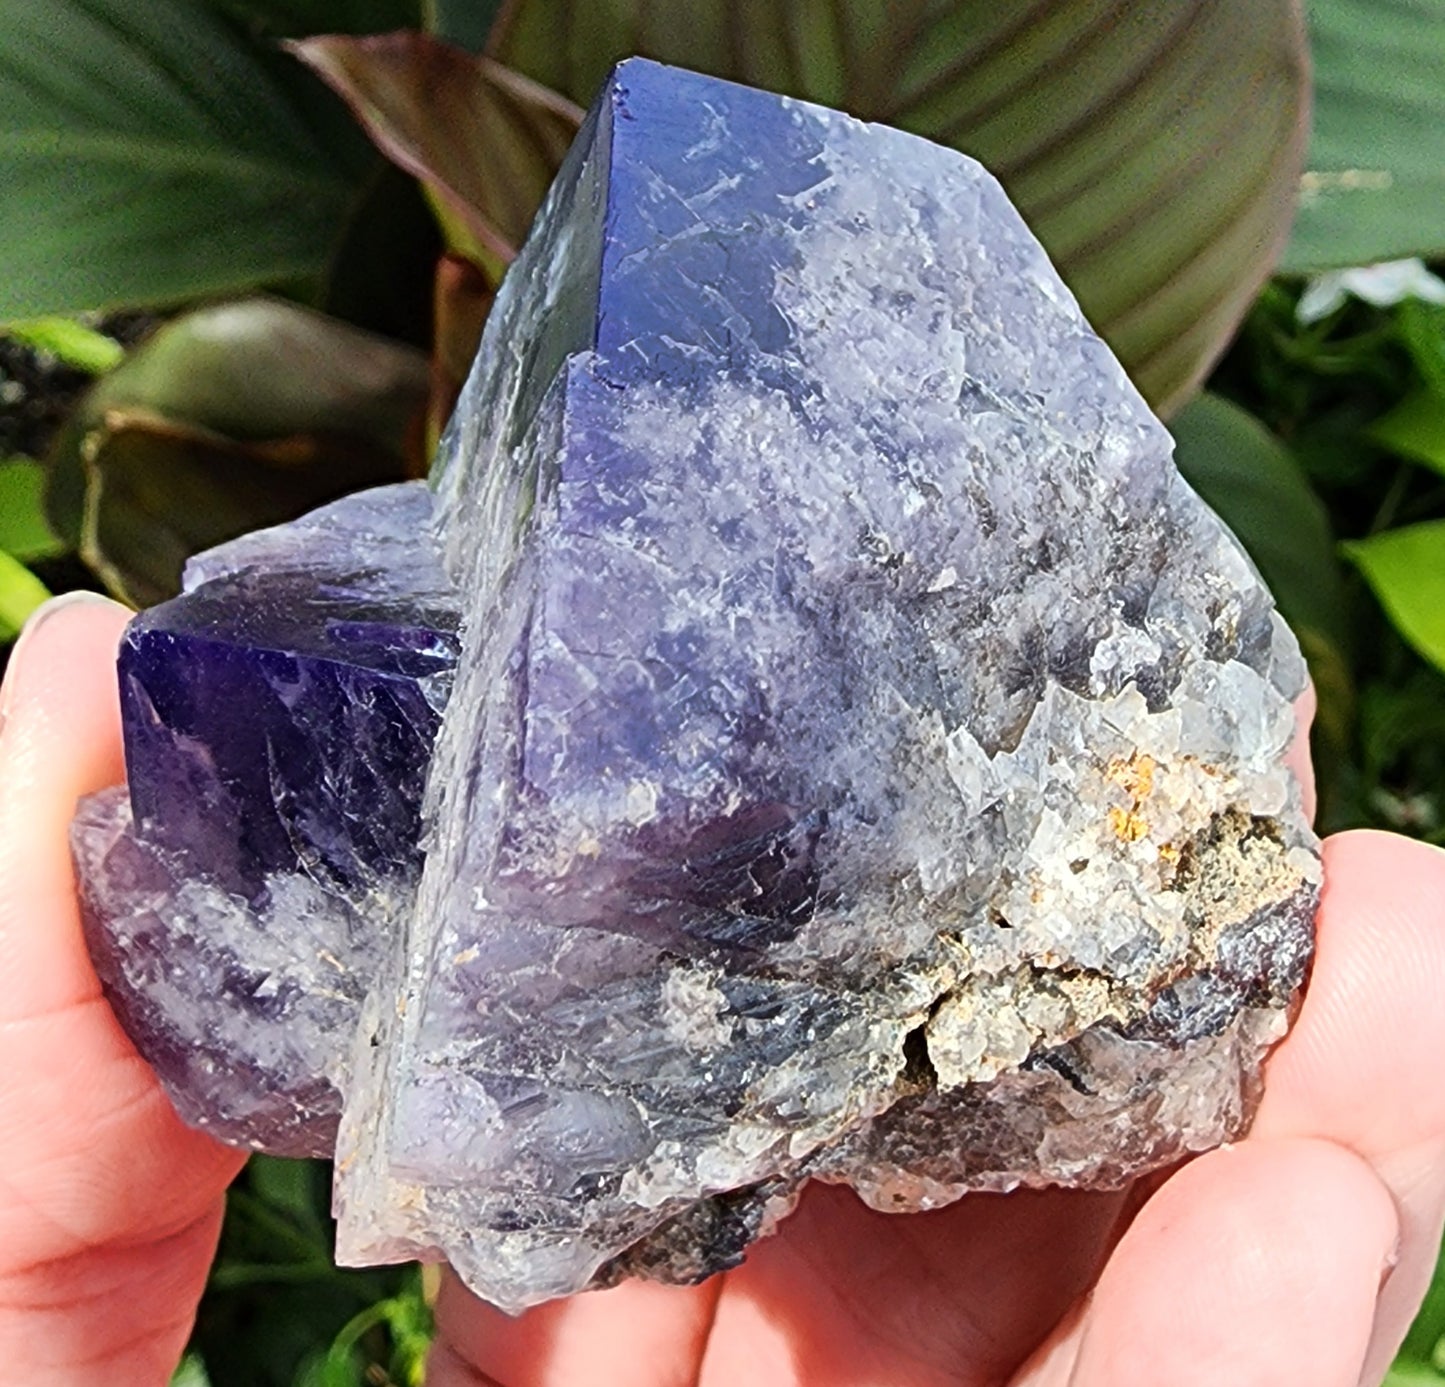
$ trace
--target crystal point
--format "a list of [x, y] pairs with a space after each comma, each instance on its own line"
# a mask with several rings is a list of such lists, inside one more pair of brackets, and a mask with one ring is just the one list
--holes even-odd
[[[935, 1207], [971, 1189], [1114, 1184], [1238, 1134], [1250, 1118], [1263, 1054], [1282, 1032], [1309, 958], [1319, 858], [1285, 762], [1304, 667], [1255, 570], [1173, 468], [1169, 441], [990, 174], [961, 154], [832, 111], [635, 60], [606, 84], [501, 291], [427, 493], [370, 494], [397, 522], [306, 519], [323, 559], [277, 530], [198, 561], [194, 590], [137, 627], [126, 712], [134, 830], [105, 829], [243, 902], [220, 925], [146, 905], [171, 930], [222, 930], [240, 968], [285, 933], [292, 953], [256, 969], [295, 987], [285, 1021], [247, 1010], [236, 989], [163, 996], [145, 968], [122, 958], [106, 981], [165, 1043], [271, 1055], [268, 1084], [284, 1098], [320, 1067], [339, 1123], [339, 1252], [353, 1262], [445, 1255], [479, 1294], [510, 1310], [633, 1274], [686, 1282], [733, 1264], [786, 1213], [807, 1178], [845, 1182], [886, 1211]], [[278, 884], [303, 880], [337, 906], [349, 1034], [316, 1061], [285, 1045], [311, 1033], [316, 944]], [[82, 822], [77, 836], [100, 960], [139, 915]], [[195, 642], [221, 624], [240, 684]], [[191, 1114], [217, 1100], [195, 1079]]]

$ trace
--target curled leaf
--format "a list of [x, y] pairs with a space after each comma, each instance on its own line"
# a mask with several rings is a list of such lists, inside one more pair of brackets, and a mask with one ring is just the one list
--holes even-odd
[[485, 57], [478, 57], [421, 33], [406, 32], [363, 38], [324, 35], [287, 45], [346, 100], [377, 145], [397, 164], [423, 181], [436, 199], [452, 246], [499, 273], [516, 255], [538, 205], [578, 128], [583, 113], [573, 102]]

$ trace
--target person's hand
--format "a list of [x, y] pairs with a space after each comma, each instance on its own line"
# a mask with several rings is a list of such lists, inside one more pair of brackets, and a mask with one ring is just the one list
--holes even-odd
[[[806, 1387], [966, 1387], [970, 1384], [1065, 1387], [1306, 1382], [1321, 1387], [1378, 1381], [1419, 1300], [1435, 1256], [1445, 1198], [1445, 1087], [1435, 1073], [1445, 1029], [1445, 855], [1383, 834], [1347, 834], [1329, 843], [1319, 956], [1302, 1017], [1270, 1064], [1266, 1098], [1249, 1139], [1123, 1194], [1036, 1193], [971, 1197], [934, 1215], [872, 1215], [846, 1191], [815, 1187], [776, 1238], [756, 1246], [743, 1268], [693, 1289], [634, 1284], [553, 1304], [512, 1320], [482, 1305], [449, 1280], [443, 1291], [429, 1387]], [[0, 1350], [15, 1379], [45, 1387], [104, 1381], [159, 1385], [178, 1355], [213, 1246], [222, 1190], [240, 1158], [182, 1127], [107, 1013], [80, 942], [64, 831], [77, 796], [119, 777], [113, 662], [119, 610], [72, 604], [33, 629], [7, 680], [0, 751], [0, 1104], [11, 1125], [0, 1155]]]
[[66, 833], [78, 797], [122, 778], [115, 668], [116, 641], [128, 613], [104, 600], [60, 600], [33, 621], [11, 661], [0, 702], [0, 1189], [0, 1358], [6, 1380], [34, 1387], [148, 1387], [166, 1382], [184, 1347], [219, 1232], [223, 1189], [242, 1163], [242, 1156], [185, 1127], [110, 1013], [82, 943]]

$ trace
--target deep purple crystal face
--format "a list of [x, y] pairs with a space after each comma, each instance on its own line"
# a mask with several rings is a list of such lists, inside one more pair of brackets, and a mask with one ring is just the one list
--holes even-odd
[[341, 1102], [338, 1086], [359, 1011], [410, 901], [420, 863], [420, 808], [428, 763], [456, 661], [458, 606], [435, 552], [429, 491], [419, 483], [369, 491], [199, 556], [187, 569], [187, 592], [136, 617], [125, 633], [118, 662], [129, 790], [99, 795], [82, 808], [73, 831], [88, 937], [99, 974], [130, 1036], [158, 1071], [184, 1117], [226, 1139], [282, 1155], [330, 1155]]
[[[363, 892], [378, 879], [412, 875], [419, 867], [419, 807], [431, 750], [456, 658], [457, 609], [439, 569], [402, 561], [387, 551], [404, 545], [408, 527], [418, 551], [428, 542], [429, 500], [419, 488], [387, 488], [386, 505], [370, 502], [360, 525], [357, 501], [339, 503], [309, 517], [289, 550], [274, 546], [263, 569], [253, 550], [228, 572], [212, 557], [194, 570], [203, 580], [182, 596], [139, 615], [124, 634], [119, 667], [129, 787], [137, 829], [146, 842], [187, 857], [216, 883], [253, 898], [273, 873], [306, 871], [342, 892]], [[389, 532], [377, 534], [374, 516], [390, 508]]]

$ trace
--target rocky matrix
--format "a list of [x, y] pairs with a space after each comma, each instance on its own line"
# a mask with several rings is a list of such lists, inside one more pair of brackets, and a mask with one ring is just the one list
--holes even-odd
[[[428, 707], [402, 749], [378, 729], [402, 725], [364, 691], [349, 699], [344, 737], [296, 680], [270, 701], [209, 704], [197, 724], [127, 701], [133, 830], [102, 800], [78, 837], [98, 954], [128, 1026], [172, 1043], [172, 1084], [202, 1117], [213, 1093], [184, 1063], [201, 1051], [226, 1075], [271, 1075], [279, 1112], [314, 1145], [344, 1092], [337, 1198], [344, 1259], [448, 1256], [478, 1293], [511, 1310], [629, 1274], [688, 1281], [735, 1263], [813, 1177], [847, 1182], [883, 1210], [933, 1208], [971, 1189], [1112, 1184], [1238, 1133], [1248, 1119], [1264, 1052], [1280, 1035], [1309, 958], [1319, 859], [1283, 759], [1304, 667], [1239, 547], [1174, 472], [1169, 442], [989, 174], [961, 155], [821, 109], [641, 61], [609, 80], [502, 291], [434, 478], [438, 561], [416, 492], [389, 542], [369, 547], [358, 525], [326, 564], [282, 530], [215, 564], [163, 622], [184, 630], [207, 586], [235, 626], [234, 659], [252, 665], [292, 637], [271, 619], [257, 638], [232, 609], [333, 603], [321, 625], [354, 626], [355, 589], [326, 575], [364, 559], [390, 604], [359, 679], [409, 679]], [[194, 792], [162, 764], [231, 738], [256, 715], [330, 791], [318, 802], [279, 771], [218, 759], [241, 815], [180, 843]], [[186, 934], [266, 991], [277, 976], [288, 1001], [276, 1016], [202, 980], [204, 969], [107, 966], [147, 930]], [[200, 909], [185, 893], [226, 874], [225, 910]], [[393, 652], [416, 644], [441, 662], [393, 675]], [[397, 620], [413, 588], [442, 595], [422, 620]], [[134, 852], [172, 871], [135, 889]], [[462, 630], [450, 701], [442, 706], [458, 605]], [[323, 1117], [305, 1121], [302, 1088], [320, 1080]], [[317, 982], [323, 946], [347, 983]], [[285, 893], [310, 889], [330, 904], [310, 913]], [[145, 780], [182, 788], [147, 800]]]

